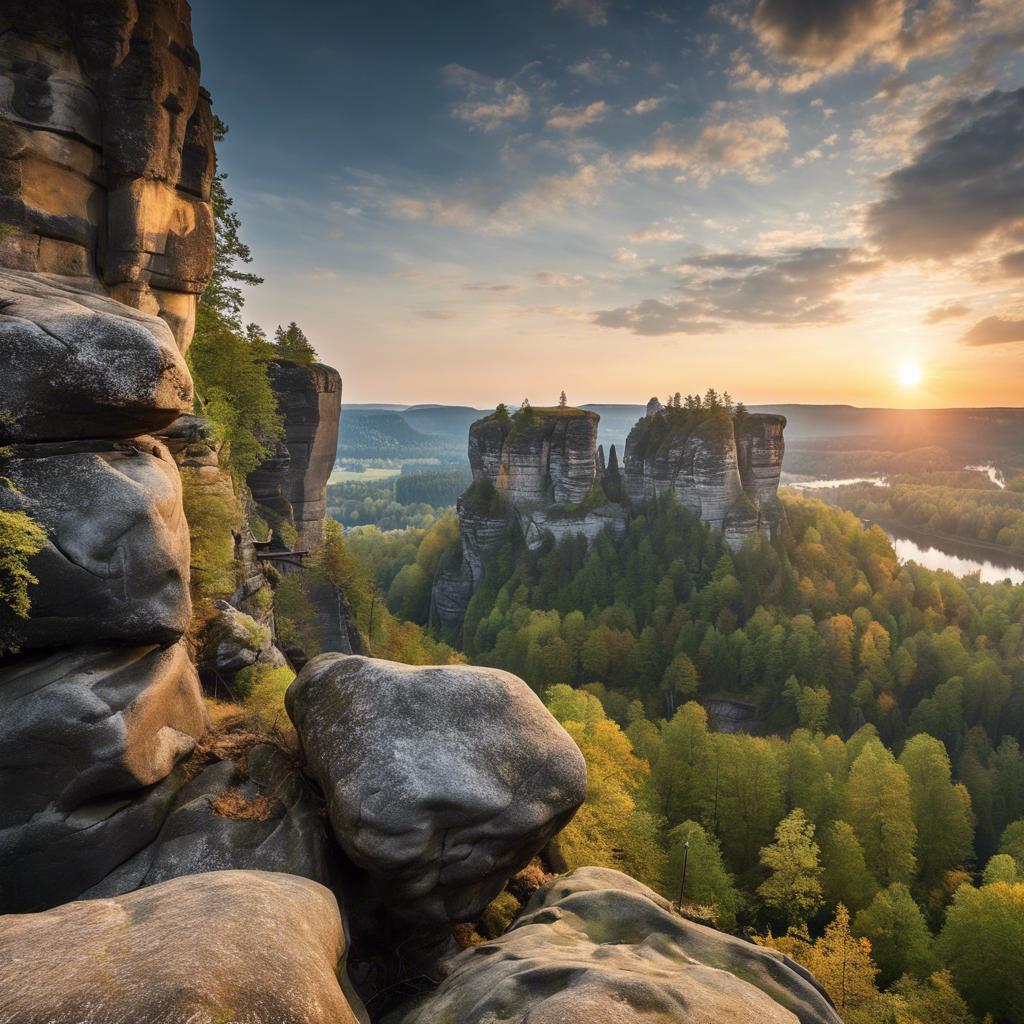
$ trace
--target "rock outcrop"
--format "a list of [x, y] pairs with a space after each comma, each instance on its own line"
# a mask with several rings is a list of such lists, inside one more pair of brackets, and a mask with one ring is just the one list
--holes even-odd
[[176, 879], [119, 897], [71, 903], [43, 913], [0, 918], [0, 1020], [60, 1024], [123, 1024], [128, 1021], [150, 1024], [215, 1024], [233, 1020], [250, 1024], [356, 1024], [367, 1019], [357, 999], [344, 991], [345, 934], [336, 899], [327, 889], [305, 878], [254, 871], [223, 871]]
[[512, 1020], [535, 1024], [583, 1020], [597, 1024], [661, 1024], [668, 1021], [733, 1021], [744, 1024], [842, 1024], [828, 997], [802, 969], [776, 952], [688, 921], [673, 913], [668, 902], [632, 878], [608, 869], [582, 868], [545, 885], [533, 896], [524, 913], [503, 936], [465, 951], [449, 965], [450, 974], [434, 992], [388, 1018], [386, 1024], [431, 1024], [438, 1021]]
[[176, 763], [190, 751], [207, 724], [197, 679], [183, 641], [168, 647], [83, 647], [27, 656], [0, 666], [0, 912], [37, 910], [77, 897], [155, 837], [180, 782], [170, 775]]
[[774, 536], [782, 513], [776, 494], [783, 457], [785, 417], [765, 414], [732, 414], [726, 410], [692, 410], [668, 407], [653, 410], [637, 423], [627, 438], [623, 463], [623, 480], [630, 505], [638, 505], [671, 491], [681, 504], [715, 529], [722, 531], [733, 550], [741, 547], [748, 537], [756, 535]]
[[93, 5], [64, 0], [0, 3], [0, 253], [0, 372], [5, 394], [0, 411], [0, 445], [14, 444], [0, 473], [0, 510], [23, 512], [46, 531], [46, 544], [28, 565], [35, 578], [28, 618], [0, 612], [0, 750], [0, 911], [39, 909], [74, 898], [154, 838], [182, 780], [174, 769], [206, 727], [206, 715], [183, 636], [190, 619], [189, 544], [177, 467], [155, 434], [191, 408], [192, 384], [182, 355], [191, 339], [198, 296], [209, 278], [213, 254], [213, 215], [209, 199], [214, 165], [212, 119], [191, 37], [185, 0], [116, 0]]
[[311, 660], [288, 689], [285, 705], [299, 735], [308, 770], [324, 791], [334, 835], [351, 860], [368, 873], [379, 899], [397, 915], [418, 926], [474, 920], [494, 898], [510, 876], [526, 864], [573, 815], [586, 793], [586, 768], [578, 748], [524, 682], [507, 672], [463, 666], [414, 667], [362, 657], [325, 654]]
[[141, 3], [123, 0], [88, 5], [71, 0], [5, 0], [0, 9], [5, 29], [0, 38], [0, 215], [16, 231], [0, 245], [0, 265], [24, 271], [72, 276], [91, 288], [97, 285], [123, 304], [162, 316], [184, 350], [192, 334], [196, 304], [212, 269], [214, 229], [209, 193], [215, 167], [210, 99], [199, 83], [199, 59], [192, 43], [187, 0]]
[[313, 549], [321, 544], [326, 507], [326, 486], [336, 459], [342, 391], [342, 382], [338, 371], [331, 367], [316, 363], [308, 365], [277, 361], [270, 365], [270, 377], [285, 423], [285, 437], [273, 455], [249, 475], [248, 483], [256, 502], [269, 512], [272, 525], [285, 521], [295, 526], [300, 548]]

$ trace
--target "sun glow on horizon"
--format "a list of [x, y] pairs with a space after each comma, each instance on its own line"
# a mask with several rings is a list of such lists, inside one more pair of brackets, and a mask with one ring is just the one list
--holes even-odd
[[919, 364], [911, 362], [906, 362], [899, 367], [897, 375], [900, 386], [905, 389], [913, 389], [918, 387], [922, 383], [924, 376], [923, 369]]

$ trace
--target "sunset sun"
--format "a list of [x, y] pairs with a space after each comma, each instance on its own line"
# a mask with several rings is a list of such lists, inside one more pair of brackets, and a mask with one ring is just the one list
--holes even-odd
[[901, 387], [905, 389], [912, 389], [918, 387], [921, 383], [923, 379], [923, 370], [919, 364], [912, 362], [908, 362], [901, 365], [898, 371], [898, 380]]

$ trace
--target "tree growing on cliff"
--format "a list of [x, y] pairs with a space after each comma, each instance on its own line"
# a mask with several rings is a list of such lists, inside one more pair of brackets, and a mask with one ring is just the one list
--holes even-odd
[[275, 331], [274, 340], [274, 348], [278, 356], [301, 365], [309, 365], [317, 361], [317, 354], [312, 344], [296, 322], [292, 320], [286, 328], [279, 325]]

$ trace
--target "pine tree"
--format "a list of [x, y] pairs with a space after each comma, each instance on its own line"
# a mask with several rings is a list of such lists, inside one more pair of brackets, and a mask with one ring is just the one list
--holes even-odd
[[278, 355], [290, 361], [304, 365], [309, 365], [317, 360], [317, 353], [307, 337], [297, 323], [293, 321], [285, 328], [278, 326], [275, 332], [274, 346]]
[[558, 404], [561, 409], [567, 407], [567, 398], [566, 393], [563, 388], [560, 394], [559, 400]]

